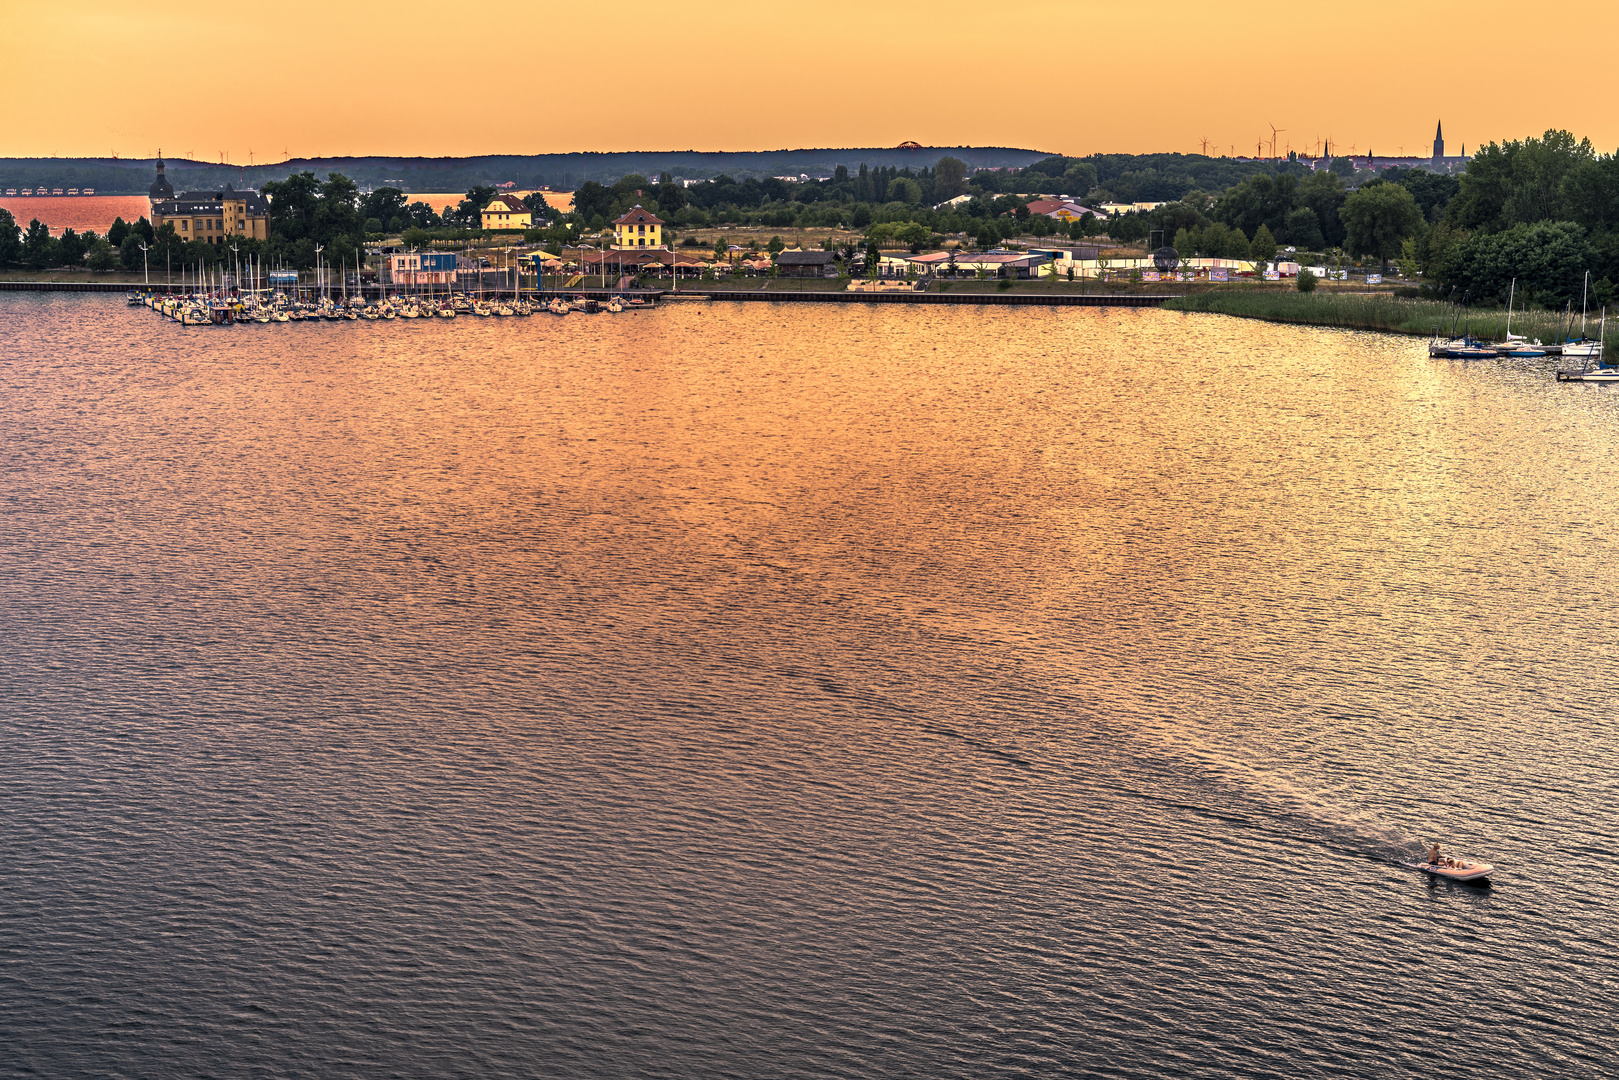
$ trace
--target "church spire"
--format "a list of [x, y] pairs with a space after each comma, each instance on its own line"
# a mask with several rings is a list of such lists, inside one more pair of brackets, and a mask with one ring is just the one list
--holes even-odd
[[1436, 128], [1436, 134], [1433, 146], [1433, 158], [1436, 163], [1444, 157], [1444, 142], [1442, 132], [1442, 122], [1441, 120]]

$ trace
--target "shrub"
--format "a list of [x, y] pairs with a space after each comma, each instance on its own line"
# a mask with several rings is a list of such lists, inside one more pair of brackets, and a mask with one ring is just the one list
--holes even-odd
[[1299, 292], [1306, 293], [1314, 291], [1318, 282], [1316, 275], [1307, 268], [1301, 268], [1297, 276], [1296, 287]]

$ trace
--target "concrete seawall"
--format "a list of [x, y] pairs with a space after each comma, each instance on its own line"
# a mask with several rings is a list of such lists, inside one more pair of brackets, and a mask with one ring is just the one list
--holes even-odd
[[695, 289], [679, 291], [681, 297], [704, 297], [714, 300], [767, 302], [945, 304], [1040, 306], [1145, 307], [1159, 305], [1172, 298], [1168, 295], [1136, 294], [1080, 294], [899, 292], [867, 293], [839, 292], [772, 292], [768, 290], [711, 290]]

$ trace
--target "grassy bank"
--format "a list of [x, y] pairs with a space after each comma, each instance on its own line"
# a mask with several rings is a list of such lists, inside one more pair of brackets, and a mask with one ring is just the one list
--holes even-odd
[[[1207, 291], [1169, 300], [1162, 306], [1168, 310], [1216, 313], [1275, 322], [1430, 336], [1438, 325], [1446, 335], [1454, 326], [1458, 335], [1469, 326], [1473, 336], [1489, 340], [1502, 340], [1506, 332], [1506, 311], [1461, 312], [1442, 302], [1401, 298], [1385, 293], [1338, 293], [1318, 291], [1309, 294], [1292, 291], [1242, 292]], [[1548, 342], [1558, 339], [1563, 323], [1563, 313], [1535, 311], [1514, 313], [1511, 332]], [[1594, 318], [1587, 323], [1588, 334], [1594, 337], [1598, 328]], [[1579, 334], [1579, 319], [1574, 317], [1574, 333]]]

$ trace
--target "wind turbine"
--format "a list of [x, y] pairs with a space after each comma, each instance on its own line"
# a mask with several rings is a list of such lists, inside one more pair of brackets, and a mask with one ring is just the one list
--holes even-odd
[[1279, 129], [1272, 123], [1268, 123], [1272, 130], [1271, 143], [1271, 155], [1274, 159], [1276, 155], [1276, 137], [1278, 133], [1286, 131], [1288, 129]]
[[1209, 141], [1208, 137], [1204, 136], [1201, 139], [1202, 152], [1203, 156], [1208, 156], [1208, 151]]

